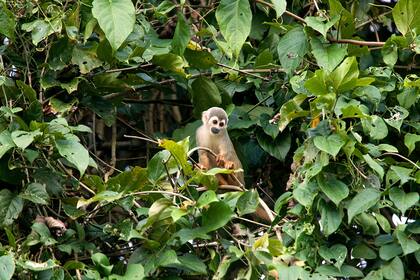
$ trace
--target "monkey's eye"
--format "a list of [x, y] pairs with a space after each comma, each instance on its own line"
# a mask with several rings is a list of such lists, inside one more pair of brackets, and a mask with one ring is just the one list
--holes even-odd
[[223, 127], [225, 124], [222, 120], [219, 124], [220, 127]]
[[215, 119], [211, 122], [214, 124], [217, 124], [218, 121]]

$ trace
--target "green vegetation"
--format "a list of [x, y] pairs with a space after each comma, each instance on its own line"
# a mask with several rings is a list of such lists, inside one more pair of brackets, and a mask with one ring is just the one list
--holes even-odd
[[[274, 279], [349, 279], [390, 280], [419, 279], [420, 253], [419, 187], [420, 183], [420, 79], [418, 75], [420, 47], [420, 0], [400, 0], [392, 5], [372, 0], [317, 0], [295, 1], [277, 0], [164, 1], [98, 0], [0, 0], [0, 268], [0, 279]], [[230, 116], [229, 131], [244, 166], [247, 184], [247, 191], [217, 192], [216, 174], [231, 171], [222, 169], [203, 171], [193, 168], [195, 134], [201, 112], [212, 106], [224, 107]], [[254, 216], [260, 195], [277, 214], [270, 225]]]

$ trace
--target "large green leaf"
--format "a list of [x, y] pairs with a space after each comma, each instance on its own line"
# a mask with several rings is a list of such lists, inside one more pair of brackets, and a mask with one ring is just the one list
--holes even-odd
[[342, 6], [339, 0], [329, 0], [330, 12], [331, 17], [340, 16], [340, 19], [336, 24], [337, 29], [340, 31], [342, 37], [345, 38], [351, 38], [355, 30], [355, 22], [354, 18], [351, 13]]
[[215, 83], [210, 79], [206, 77], [199, 77], [192, 82], [191, 86], [191, 90], [192, 102], [194, 106], [193, 112], [196, 117], [200, 118], [202, 112], [211, 107], [220, 105], [222, 101], [221, 95]]
[[277, 51], [281, 65], [284, 67], [286, 71], [290, 74], [299, 66], [308, 50], [308, 45], [307, 38], [302, 28], [296, 27], [284, 35], [280, 40], [277, 46]]
[[359, 74], [359, 70], [356, 58], [354, 57], [348, 57], [331, 73], [330, 77], [332, 81], [334, 88], [339, 92], [353, 89], [356, 85]]
[[406, 210], [411, 207], [415, 204], [419, 202], [419, 194], [418, 192], [414, 192], [406, 193], [402, 190], [396, 187], [394, 187], [390, 190], [389, 194], [390, 198], [398, 209], [402, 212], [403, 216], [404, 215]]
[[404, 266], [400, 258], [396, 257], [389, 263], [385, 265], [382, 269], [384, 277], [389, 280], [404, 280], [405, 273], [404, 270]]
[[325, 236], [328, 236], [335, 232], [339, 227], [342, 221], [343, 217], [343, 211], [334, 206], [332, 203], [326, 203], [324, 202], [319, 205], [321, 215], [320, 224], [322, 227], [322, 231]]
[[13, 193], [7, 189], [4, 189], [0, 191], [0, 225], [11, 225], [15, 219], [19, 217], [20, 214], [23, 209], [23, 201], [19, 196], [14, 193]]
[[320, 17], [306, 17], [305, 20], [308, 26], [315, 30], [319, 32], [326, 38], [327, 31], [341, 18], [337, 15], [336, 14], [329, 22], [326, 18]]
[[322, 173], [317, 176], [317, 181], [320, 188], [328, 197], [330, 199], [338, 206], [339, 203], [348, 196], [349, 192], [349, 190], [346, 184], [339, 180], [334, 176], [332, 174]]
[[393, 9], [392, 14], [396, 25], [398, 29], [403, 35], [407, 34], [411, 30], [418, 34], [420, 30], [420, 17], [418, 16], [420, 12], [420, 2], [417, 0], [399, 0]]
[[131, 0], [94, 0], [92, 3], [92, 13], [94, 17], [98, 20], [99, 25], [104, 32], [111, 46], [116, 51], [122, 44], [133, 30], [134, 25], [135, 21], [135, 9], [133, 4]]
[[347, 53], [347, 48], [336, 44], [325, 44], [321, 42], [322, 41], [315, 37], [311, 39], [311, 43], [312, 53], [313, 54], [317, 62], [320, 67], [325, 69], [330, 72], [334, 70], [337, 65], [343, 60]]
[[347, 255], [347, 249], [344, 245], [340, 244], [336, 244], [330, 247], [322, 246], [319, 250], [319, 255], [327, 261], [331, 263], [333, 263], [333, 265], [339, 269], [340, 269]]
[[240, 51], [249, 34], [251, 30], [252, 14], [248, 0], [222, 0], [219, 5], [216, 11], [216, 18], [220, 28], [221, 33], [226, 40], [228, 45], [235, 55], [239, 56]]
[[89, 154], [86, 148], [78, 142], [74, 140], [56, 140], [55, 144], [59, 154], [67, 160], [76, 167], [79, 171], [82, 176], [88, 166], [89, 162]]
[[331, 134], [333, 135], [325, 136], [316, 136], [313, 141], [315, 146], [322, 151], [323, 151], [335, 157], [343, 146], [344, 146], [345, 142], [341, 136], [337, 134]]
[[177, 18], [178, 19], [177, 24], [172, 42], [172, 50], [175, 54], [179, 55], [183, 55], [184, 52], [187, 45], [190, 40], [191, 35], [190, 32], [190, 27], [183, 14], [182, 13], [178, 13]]
[[227, 224], [230, 220], [233, 214], [233, 212], [229, 205], [222, 201], [218, 201], [220, 202], [215, 202], [211, 203], [208, 209], [203, 213], [202, 218], [202, 225], [206, 232], [213, 231]]
[[46, 190], [46, 186], [38, 183], [30, 183], [26, 188], [24, 192], [20, 194], [20, 197], [27, 200], [34, 202], [32, 203], [41, 204], [47, 204], [49, 199], [49, 196]]
[[363, 212], [367, 210], [373, 206], [379, 201], [381, 193], [377, 190], [373, 188], [366, 188], [357, 194], [351, 201], [348, 207], [348, 223], [350, 223], [354, 216]]
[[286, 128], [289, 123], [296, 118], [307, 116], [310, 113], [307, 111], [302, 109], [300, 106], [306, 99], [307, 95], [303, 94], [299, 94], [292, 99], [284, 103], [280, 109], [280, 119], [278, 123], [279, 126], [279, 130], [282, 131]]
[[287, 3], [286, 0], [271, 0], [271, 1], [273, 4], [274, 9], [276, 13], [276, 17], [279, 18], [286, 10]]
[[0, 279], [4, 280], [8, 280], [11, 279], [14, 273], [15, 269], [15, 263], [12, 256], [8, 255], [5, 255], [0, 257]]
[[404, 143], [407, 148], [408, 148], [409, 154], [415, 149], [417, 141], [418, 142], [420, 142], [420, 135], [408, 133], [404, 135]]
[[409, 236], [399, 228], [398, 228], [395, 233], [399, 243], [400, 243], [404, 255], [407, 255], [415, 252], [418, 250], [420, 250], [420, 245], [417, 241], [412, 238], [409, 238]]
[[271, 137], [264, 133], [260, 131], [261, 132], [257, 133], [257, 138], [258, 142], [263, 149], [272, 156], [276, 158], [281, 161], [284, 161], [289, 151], [291, 144], [291, 138], [290, 134], [279, 135], [274, 141]]
[[9, 38], [14, 39], [15, 35], [14, 33], [15, 31], [15, 24], [16, 26], [15, 20], [15, 16], [11, 11], [7, 9], [5, 2], [4, 3], [4, 4], [0, 6], [0, 34], [2, 34], [8, 37]]

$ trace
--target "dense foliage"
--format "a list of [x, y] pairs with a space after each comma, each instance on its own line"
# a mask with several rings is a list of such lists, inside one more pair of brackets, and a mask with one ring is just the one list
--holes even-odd
[[[0, 184], [0, 279], [223, 279], [418, 279], [420, 262], [419, 188], [420, 184], [420, 79], [417, 74], [420, 49], [420, 1], [330, 0], [287, 1], [283, 0], [157, 1], [105, 0], [0, 0]], [[215, 174], [232, 171], [217, 168], [205, 171], [193, 167], [196, 156], [194, 135], [202, 111], [212, 106], [224, 107], [230, 116], [229, 131], [244, 166], [247, 190], [218, 193]], [[261, 197], [276, 214], [271, 224], [254, 215]]]

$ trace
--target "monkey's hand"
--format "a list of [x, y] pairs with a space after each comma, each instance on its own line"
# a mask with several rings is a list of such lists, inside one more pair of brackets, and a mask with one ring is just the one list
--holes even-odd
[[207, 168], [203, 165], [199, 163], [197, 163], [196, 162], [195, 167], [202, 170], [207, 170]]
[[218, 167], [228, 169], [234, 169], [235, 167], [234, 162], [230, 161], [227, 161], [224, 156], [224, 155], [219, 154], [216, 158], [216, 162]]

